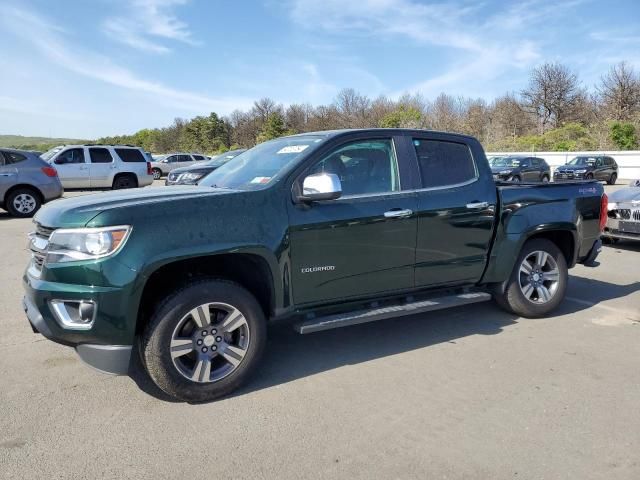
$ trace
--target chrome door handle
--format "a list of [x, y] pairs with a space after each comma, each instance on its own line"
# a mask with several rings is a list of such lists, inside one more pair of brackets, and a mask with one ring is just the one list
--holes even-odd
[[412, 215], [413, 211], [409, 209], [396, 209], [392, 210], [389, 210], [384, 213], [384, 217], [389, 218], [394, 218], [407, 217]]
[[470, 203], [466, 204], [466, 207], [469, 209], [483, 209], [488, 207], [490, 203], [486, 202], [473, 202], [475, 203]]

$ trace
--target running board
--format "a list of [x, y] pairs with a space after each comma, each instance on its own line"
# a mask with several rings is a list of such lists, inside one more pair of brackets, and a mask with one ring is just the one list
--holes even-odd
[[433, 298], [404, 304], [357, 311], [314, 318], [298, 324], [294, 328], [299, 334], [305, 334], [347, 326], [354, 325], [401, 316], [426, 312], [487, 301], [492, 299], [491, 294], [480, 292], [474, 292]]

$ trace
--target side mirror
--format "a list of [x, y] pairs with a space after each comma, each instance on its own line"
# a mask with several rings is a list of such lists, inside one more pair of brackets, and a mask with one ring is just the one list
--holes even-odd
[[303, 182], [303, 193], [298, 199], [305, 202], [324, 200], [333, 200], [339, 198], [342, 194], [342, 189], [340, 179], [336, 174], [328, 173], [318, 173], [306, 177]]

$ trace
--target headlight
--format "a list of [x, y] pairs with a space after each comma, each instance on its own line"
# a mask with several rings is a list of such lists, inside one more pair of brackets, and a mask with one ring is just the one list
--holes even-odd
[[57, 263], [97, 259], [115, 254], [124, 245], [131, 231], [131, 226], [115, 226], [111, 227], [93, 228], [59, 229], [54, 231], [49, 240], [48, 251], [46, 259], [46, 263]]
[[574, 173], [579, 174], [583, 174], [587, 172], [587, 170], [586, 169], [583, 169], [579, 170], [574, 170]]
[[511, 170], [503, 170], [498, 173], [502, 175], [510, 174], [511, 172]]
[[203, 177], [203, 174], [199, 173], [186, 173], [181, 175], [180, 180], [183, 181], [196, 181]]

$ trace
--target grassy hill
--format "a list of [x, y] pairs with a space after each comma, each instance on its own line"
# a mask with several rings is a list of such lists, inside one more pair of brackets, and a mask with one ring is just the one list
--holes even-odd
[[65, 144], [77, 144], [90, 143], [90, 140], [78, 139], [42, 137], [37, 137], [14, 135], [0, 135], [0, 147], [11, 148], [15, 148], [31, 150], [45, 151], [54, 146]]

